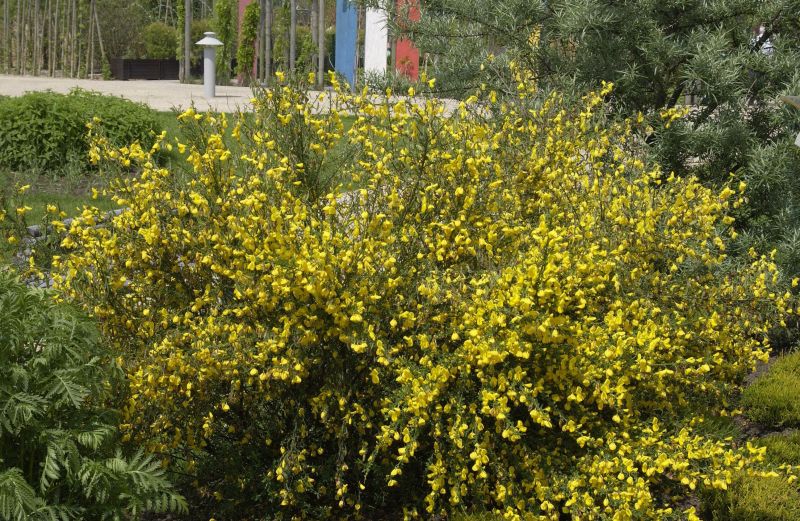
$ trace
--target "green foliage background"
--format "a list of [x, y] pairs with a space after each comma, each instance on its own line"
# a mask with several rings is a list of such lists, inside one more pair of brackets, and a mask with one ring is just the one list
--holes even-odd
[[98, 116], [104, 122], [110, 140], [121, 145], [139, 141], [145, 143], [159, 127], [156, 112], [144, 105], [113, 97], [77, 89], [66, 95], [50, 92], [30, 93], [20, 97], [0, 99], [0, 167], [12, 170], [46, 170], [52, 173], [61, 173], [71, 166], [81, 169], [88, 166], [87, 122]]
[[116, 414], [102, 405], [114, 390], [119, 391], [120, 373], [101, 346], [98, 333], [92, 324], [68, 306], [56, 303], [46, 291], [28, 288], [7, 270], [0, 270], [0, 423], [0, 521], [15, 521], [90, 519], [130, 519], [146, 511], [165, 512], [183, 512], [187, 510], [183, 498], [175, 493], [156, 460], [139, 452], [126, 458], [120, 449]]
[[[647, 139], [653, 156], [667, 170], [715, 184], [728, 181], [730, 175], [749, 184], [749, 203], [738, 217], [741, 236], [735, 244], [739, 252], [755, 247], [763, 251], [778, 248], [778, 261], [790, 275], [800, 273], [800, 150], [791, 144], [800, 129], [800, 111], [788, 108], [779, 101], [780, 94], [800, 94], [800, 0], [635, 0], [617, 3], [600, 0], [502, 0], [490, 3], [477, 0], [422, 0], [423, 17], [418, 24], [396, 24], [393, 30], [406, 32], [431, 59], [429, 75], [437, 77], [440, 93], [460, 97], [483, 84], [502, 93], [513, 93], [517, 87], [507, 65], [513, 60], [538, 73], [536, 80], [544, 92], [553, 88], [579, 92], [596, 86], [603, 80], [615, 83], [611, 106], [621, 114], [643, 113], [654, 127]], [[686, 95], [693, 95], [697, 106], [685, 121], [668, 126], [659, 119], [659, 112], [686, 102]], [[761, 23], [766, 27], [765, 39], [754, 40], [752, 26]], [[761, 51], [767, 39], [775, 46], [771, 56]], [[391, 7], [388, 0], [367, 0], [367, 4]]]
[[214, 18], [212, 22], [212, 26], [216, 32], [218, 37], [223, 44], [218, 53], [217, 62], [217, 77], [220, 81], [225, 82], [229, 81], [231, 77], [231, 62], [232, 58], [235, 54], [237, 36], [238, 14], [238, 3], [231, 0], [217, 0], [214, 6]]
[[237, 74], [241, 75], [245, 81], [250, 81], [252, 74], [252, 65], [255, 58], [255, 50], [254, 45], [257, 38], [260, 10], [258, 3], [251, 3], [245, 9], [241, 28], [240, 37], [237, 54]]
[[142, 36], [145, 48], [145, 57], [152, 59], [174, 59], [177, 42], [177, 34], [175, 30], [162, 22], [153, 22], [144, 28]]

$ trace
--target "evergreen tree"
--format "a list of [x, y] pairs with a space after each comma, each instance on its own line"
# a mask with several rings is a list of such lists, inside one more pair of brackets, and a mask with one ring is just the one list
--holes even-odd
[[[800, 150], [792, 145], [800, 126], [800, 112], [781, 103], [780, 94], [800, 94], [800, 0], [509, 0], [422, 0], [423, 19], [418, 23], [397, 23], [393, 29], [407, 33], [435, 64], [428, 74], [437, 77], [437, 86], [444, 95], [466, 95], [483, 84], [502, 93], [517, 88], [507, 64], [513, 60], [535, 71], [542, 91], [553, 89], [581, 92], [606, 80], [615, 84], [612, 102], [622, 115], [645, 114], [654, 130], [646, 137], [655, 157], [667, 171], [696, 176], [709, 183], [747, 181], [750, 204], [739, 215], [738, 225], [743, 232], [735, 246], [743, 252], [754, 246], [765, 252], [777, 246], [778, 259], [789, 274], [800, 273]], [[661, 112], [690, 102], [695, 105], [687, 119], [670, 124], [660, 117]], [[375, 0], [388, 8], [394, 9], [390, 0]]]

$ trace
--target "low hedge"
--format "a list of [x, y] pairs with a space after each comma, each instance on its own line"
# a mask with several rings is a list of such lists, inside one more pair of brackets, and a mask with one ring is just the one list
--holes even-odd
[[70, 168], [87, 169], [88, 163], [87, 125], [95, 116], [103, 120], [106, 133], [111, 142], [121, 145], [138, 141], [144, 143], [152, 139], [151, 135], [159, 128], [156, 112], [142, 104], [79, 89], [75, 89], [66, 95], [48, 91], [31, 93], [18, 97], [0, 98], [0, 167], [18, 171], [25, 170], [47, 170], [61, 175]]

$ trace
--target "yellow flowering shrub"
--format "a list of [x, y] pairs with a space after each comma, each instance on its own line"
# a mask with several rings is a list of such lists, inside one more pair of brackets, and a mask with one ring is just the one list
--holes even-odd
[[[733, 475], [763, 459], [763, 450], [704, 435], [703, 418], [730, 414], [729, 399], [742, 377], [767, 356], [766, 330], [779, 322], [791, 303], [771, 259], [754, 257], [734, 272], [725, 252], [725, 236], [734, 233], [728, 211], [741, 203], [737, 190], [712, 191], [689, 179], [677, 179], [644, 164], [635, 151], [635, 122], [605, 123], [600, 116], [609, 86], [570, 109], [554, 95], [539, 103], [523, 81], [515, 97], [503, 99], [482, 91], [448, 113], [437, 100], [378, 99], [338, 92], [324, 116], [313, 112], [301, 91], [284, 84], [257, 96], [255, 115], [181, 114], [189, 142], [177, 144], [164, 135], [152, 149], [114, 149], [96, 134], [94, 160], [140, 165], [141, 174], [118, 182], [113, 194], [124, 213], [97, 227], [98, 213], [88, 210], [72, 224], [62, 245], [73, 252], [57, 261], [56, 285], [96, 315], [106, 336], [120, 348], [130, 383], [122, 429], [182, 472], [195, 476], [196, 512], [224, 518], [412, 518], [488, 509], [509, 519], [698, 519], [683, 499], [702, 488], [726, 489]], [[151, 155], [174, 145], [185, 161], [168, 169], [157, 167]]]

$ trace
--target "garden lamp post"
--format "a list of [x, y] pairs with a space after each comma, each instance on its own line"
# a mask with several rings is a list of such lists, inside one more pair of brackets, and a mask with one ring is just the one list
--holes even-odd
[[214, 32], [205, 32], [205, 37], [195, 44], [203, 47], [203, 54], [204, 62], [203, 66], [204, 82], [204, 93], [206, 98], [215, 98], [215, 92], [216, 52], [216, 48], [224, 44], [217, 39]]
[[[781, 96], [781, 99], [788, 104], [800, 109], [800, 96]], [[800, 148], [800, 134], [799, 133], [794, 144]]]

